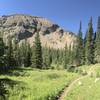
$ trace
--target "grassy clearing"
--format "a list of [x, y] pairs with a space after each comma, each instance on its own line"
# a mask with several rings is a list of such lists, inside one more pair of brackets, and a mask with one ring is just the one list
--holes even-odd
[[54, 98], [62, 89], [63, 88], [73, 80], [77, 77], [78, 77], [78, 74], [74, 73], [70, 73], [64, 70], [34, 70], [30, 68], [28, 69], [22, 69], [13, 71], [13, 73], [9, 73], [8, 75], [1, 75], [0, 78], [1, 79], [4, 81], [5, 81], [5, 85], [6, 87], [9, 91], [8, 97], [7, 95], [8, 100], [53, 100]]
[[[91, 67], [91, 70], [90, 71], [94, 74], [91, 76], [89, 76], [81, 80], [80, 80], [77, 82], [75, 84], [72, 88], [71, 90], [65, 98], [65, 100], [100, 100], [100, 76], [97, 74], [100, 73], [100, 64], [95, 64], [97, 65], [93, 65], [89, 66]], [[86, 68], [88, 68], [87, 66]]]

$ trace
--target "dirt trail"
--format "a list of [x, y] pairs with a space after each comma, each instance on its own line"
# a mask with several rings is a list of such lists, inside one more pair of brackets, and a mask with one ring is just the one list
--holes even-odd
[[87, 75], [83, 76], [80, 77], [75, 80], [67, 87], [65, 87], [65, 88], [62, 93], [61, 93], [59, 98], [57, 99], [60, 100], [64, 100], [64, 99], [68, 94], [70, 90], [71, 90], [75, 83], [82, 79], [83, 79], [89, 76], [92, 71], [93, 73], [94, 69], [92, 66], [88, 71]]
[[88, 76], [87, 74], [86, 76], [82, 76], [72, 82], [69, 86], [70, 87], [65, 87], [64, 91], [60, 96], [58, 100], [64, 100], [64, 99], [67, 95], [76, 82], [77, 82], [82, 79]]

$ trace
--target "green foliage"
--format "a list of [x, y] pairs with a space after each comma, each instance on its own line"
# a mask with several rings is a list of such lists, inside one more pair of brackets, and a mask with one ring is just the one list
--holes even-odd
[[13, 54], [15, 61], [15, 66], [21, 66], [21, 62], [20, 49], [18, 42], [15, 40], [13, 42]]
[[73, 80], [78, 77], [77, 73], [71, 73], [70, 71], [70, 73], [65, 70], [41, 70], [37, 69], [33, 70], [33, 68], [21, 68], [17, 70], [12, 70], [14, 71], [9, 74], [11, 75], [1, 75], [0, 78], [8, 80], [8, 82], [5, 82], [5, 86], [6, 88], [9, 92], [7, 96], [7, 100], [24, 100], [22, 99], [27, 100], [53, 100], [53, 99], [55, 100], [55, 98], [63, 88]]
[[80, 21], [80, 26], [79, 31], [77, 37], [77, 41], [76, 45], [77, 43], [76, 48], [76, 62], [78, 66], [82, 65], [84, 61], [84, 57], [83, 59], [84, 55], [83, 53], [84, 51], [83, 52], [84, 49], [82, 35], [82, 23]]
[[4, 54], [5, 44], [4, 46], [3, 38], [0, 37], [0, 56], [3, 56]]
[[65, 46], [64, 57], [63, 56], [64, 60], [64, 68], [67, 68], [68, 69], [73, 66], [77, 66], [78, 65], [77, 61], [78, 63], [77, 58], [77, 51], [76, 42], [75, 44], [71, 46], [70, 44], [69, 48], [67, 45]]
[[8, 47], [6, 51], [6, 55], [7, 67], [11, 68], [15, 66], [15, 61], [13, 55], [13, 48], [11, 36], [8, 37], [8, 42], [7, 47]]
[[75, 72], [75, 66], [68, 66], [67, 69], [67, 71], [71, 72]]
[[[4, 65], [5, 67], [5, 55], [4, 57], [5, 51], [5, 45], [3, 41], [3, 38], [0, 37], [0, 75], [1, 73], [1, 72], [5, 70]], [[5, 95], [7, 92], [2, 81], [0, 79], [0, 100], [5, 100], [5, 98], [6, 100]]]
[[0, 38], [0, 67], [4, 66], [5, 64], [4, 60], [5, 56], [4, 58], [5, 49], [5, 45], [3, 41], [3, 38]]
[[[95, 58], [95, 62], [99, 63], [99, 54], [100, 52], [99, 39], [100, 41], [99, 36], [100, 31], [99, 29], [100, 27], [99, 23], [99, 19], [98, 22], [98, 28], [96, 33], [94, 37], [92, 23], [92, 17], [89, 23], [87, 32], [84, 41], [82, 38], [82, 25], [80, 21], [80, 26], [78, 34], [76, 37], [77, 37], [77, 40], [69, 46], [66, 45], [65, 48], [60, 49], [62, 48], [57, 49], [46, 47], [48, 46], [42, 47], [41, 44], [39, 33], [36, 33], [35, 40], [32, 47], [30, 45], [27, 40], [27, 39], [21, 41], [21, 43], [18, 43], [18, 40], [17, 42], [15, 38], [14, 42], [11, 36], [8, 36], [7, 48], [5, 48], [5, 43], [4, 45], [3, 40], [4, 39], [0, 38], [0, 66], [6, 66], [2, 68], [7, 70], [10, 68], [14, 68], [20, 66], [28, 67], [30, 66], [41, 69], [43, 68], [46, 69], [61, 69], [65, 68], [66, 69], [72, 66], [79, 66], [85, 64], [93, 64]], [[41, 30], [40, 29], [40, 27], [38, 27], [37, 31]], [[45, 35], [45, 32], [44, 33]]]
[[69, 55], [70, 57], [68, 46], [66, 44], [64, 52], [64, 68], [67, 68], [69, 63]]
[[86, 34], [86, 38], [85, 49], [85, 64], [93, 64], [94, 62], [94, 52], [93, 48], [94, 50], [93, 45], [93, 31], [92, 22], [92, 18], [91, 18], [89, 23], [88, 26], [88, 30]]
[[[92, 72], [91, 76], [88, 76], [81, 79], [76, 82], [75, 82], [73, 86], [71, 86], [71, 88], [67, 95], [64, 99], [65, 100], [99, 100], [100, 96], [100, 73], [99, 75], [100, 71], [100, 64], [94, 64], [96, 65], [91, 65], [87, 66], [87, 65], [79, 67], [78, 70], [79, 68], [82, 72], [83, 73], [82, 69], [83, 70], [86, 70], [88, 72], [86, 72], [84, 71], [85, 73], [83, 74], [88, 74], [86, 73], [89, 72], [88, 73]], [[93, 74], [97, 73], [95, 77]]]
[[31, 50], [29, 43], [28, 43], [26, 39], [21, 45], [20, 48], [20, 56], [21, 62], [21, 66], [28, 67], [31, 65], [31, 53], [32, 55]]
[[30, 43], [27, 43], [27, 47], [26, 60], [26, 67], [32, 66], [31, 65], [31, 57], [32, 53], [31, 48], [29, 44]]
[[35, 37], [34, 47], [33, 51], [34, 49], [34, 53], [32, 59], [33, 63], [32, 61], [32, 66], [37, 68], [42, 69], [43, 65], [42, 51], [42, 49], [40, 40], [39, 33], [37, 33]]
[[98, 22], [96, 35], [95, 42], [95, 59], [96, 63], [100, 63], [100, 17], [98, 17]]
[[6, 100], [6, 98], [7, 100], [6, 95], [8, 92], [4, 86], [4, 84], [0, 79], [0, 100]]
[[47, 69], [51, 67], [52, 62], [52, 58], [51, 49], [46, 47], [45, 46], [42, 50], [43, 56], [43, 67]]

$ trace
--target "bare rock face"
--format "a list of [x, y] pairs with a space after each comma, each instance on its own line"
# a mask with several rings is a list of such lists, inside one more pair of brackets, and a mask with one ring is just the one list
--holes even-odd
[[53, 23], [45, 18], [41, 17], [25, 15], [20, 14], [16, 14], [14, 15], [4, 16], [0, 17], [0, 35], [2, 35], [5, 40], [9, 36], [7, 35], [11, 35], [12, 38], [17, 38], [15, 39], [19, 41], [19, 42], [27, 38], [28, 42], [32, 45], [33, 45], [34, 37], [35, 37], [35, 33], [38, 31], [40, 34], [41, 41], [43, 46], [45, 46], [45, 45], [49, 47], [58, 48], [64, 48], [66, 43], [68, 45], [73, 45], [74, 41], [76, 40], [76, 36], [72, 33], [70, 32], [66, 32], [56, 24]]

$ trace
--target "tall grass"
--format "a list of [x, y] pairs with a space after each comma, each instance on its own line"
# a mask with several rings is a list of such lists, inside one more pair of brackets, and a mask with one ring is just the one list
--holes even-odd
[[27, 69], [24, 69], [20, 70], [16, 70], [12, 72], [14, 73], [10, 73], [7, 75], [1, 75], [0, 78], [5, 80], [5, 85], [9, 92], [9, 94], [7, 96], [8, 100], [54, 100], [57, 95], [62, 89], [63, 88], [68, 84], [74, 79], [79, 76], [75, 73], [70, 73], [65, 70], [39, 70]]
[[[89, 68], [91, 68], [91, 70], [93, 73], [92, 77], [90, 76], [87, 77], [83, 79], [78, 81], [78, 82], [75, 83], [73, 87], [70, 88], [72, 88], [68, 94], [65, 98], [64, 100], [100, 100], [100, 74], [97, 73], [100, 73], [100, 64], [95, 64], [97, 65], [91, 65], [81, 69], [85, 70], [84, 69], [88, 71]], [[80, 82], [81, 84], [82, 85], [79, 84]]]

